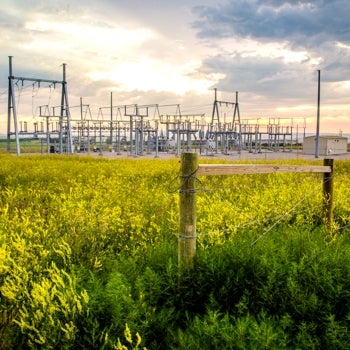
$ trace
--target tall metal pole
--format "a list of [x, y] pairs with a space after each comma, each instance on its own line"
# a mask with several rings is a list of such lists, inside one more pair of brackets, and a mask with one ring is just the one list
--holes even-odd
[[315, 158], [318, 158], [319, 156], [319, 146], [320, 128], [320, 70], [318, 70], [318, 88], [317, 107], [317, 116], [316, 131], [315, 150]]
[[114, 150], [113, 149], [113, 92], [111, 92], [110, 95], [110, 122], [110, 151]]
[[120, 133], [121, 129], [120, 131], [120, 121], [118, 121], [117, 124], [117, 155], [120, 155], [120, 135], [121, 137]]
[[[142, 114], [140, 117], [140, 128], [139, 132], [140, 136], [139, 145], [139, 153], [142, 157], [143, 156], [144, 140], [144, 117]], [[147, 114], [148, 116], [148, 112], [147, 110]]]
[[65, 78], [65, 64], [63, 64], [63, 81], [62, 86], [61, 101], [61, 105], [59, 119], [59, 153], [62, 154], [63, 152], [63, 122], [64, 106], [65, 96], [64, 98], [65, 92], [65, 88], [64, 84]]
[[[67, 82], [66, 79], [66, 69], [64, 69], [64, 75], [63, 84], [65, 88], [65, 102], [66, 110], [67, 126], [67, 130], [69, 145], [69, 153], [73, 154], [74, 152], [74, 147], [72, 131], [71, 122], [70, 112], [68, 100]], [[64, 64], [64, 67], [66, 67], [66, 64]]]
[[71, 125], [69, 108], [68, 99], [67, 89], [66, 74], [66, 65], [67, 64], [63, 63], [63, 70], [62, 89], [61, 104], [61, 108], [59, 120], [59, 153], [62, 153], [63, 149], [63, 117], [65, 113], [66, 120], [66, 145], [68, 149], [68, 153], [74, 153], [74, 147], [73, 142]]
[[47, 154], [51, 153], [50, 152], [50, 138], [49, 121], [49, 115], [50, 114], [46, 115], [46, 134], [47, 150]]
[[241, 152], [242, 144], [241, 123], [240, 114], [238, 100], [238, 91], [236, 91], [235, 100], [234, 112], [233, 117], [233, 125], [231, 126], [235, 127], [236, 117], [237, 115], [238, 127], [238, 154], [242, 153]]
[[158, 128], [159, 124], [158, 123], [158, 119], [155, 123], [155, 141], [156, 153], [155, 158], [158, 158], [159, 156], [159, 135]]
[[132, 152], [133, 140], [133, 119], [131, 114], [130, 116], [130, 122], [129, 126], [130, 128], [129, 132], [130, 136], [129, 135], [130, 139], [130, 156], [132, 156]]
[[9, 75], [8, 80], [9, 78], [8, 91], [8, 116], [7, 139], [7, 149], [8, 153], [10, 151], [11, 133], [11, 115], [12, 113], [14, 123], [14, 127], [16, 144], [16, 151], [17, 155], [20, 155], [20, 145], [19, 143], [18, 124], [16, 106], [15, 102], [14, 89], [13, 82], [14, 76], [13, 78], [12, 63], [12, 56], [9, 56]]
[[217, 94], [217, 88], [214, 88], [214, 101], [212, 113], [212, 126], [214, 123], [216, 119], [219, 126], [220, 123], [220, 120], [218, 107]]
[[79, 131], [79, 123], [78, 126], [78, 151], [80, 150], [81, 152], [81, 146], [85, 147], [83, 138], [84, 128], [83, 108], [83, 100], [81, 96], [80, 99], [80, 120], [81, 126]]
[[10, 152], [11, 130], [11, 113], [12, 103], [11, 105], [12, 99], [13, 88], [12, 75], [12, 56], [9, 56], [9, 67], [8, 86], [8, 113], [7, 132], [7, 152]]
[[100, 142], [99, 143], [99, 155], [102, 155], [103, 153], [102, 137], [102, 122], [100, 122], [99, 135]]

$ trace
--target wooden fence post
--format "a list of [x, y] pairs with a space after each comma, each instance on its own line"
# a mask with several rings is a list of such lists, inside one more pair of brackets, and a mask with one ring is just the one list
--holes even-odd
[[324, 209], [324, 213], [326, 225], [328, 229], [330, 229], [332, 225], [333, 219], [333, 188], [334, 184], [333, 177], [333, 171], [334, 159], [324, 159], [324, 166], [330, 166], [332, 171], [328, 173], [324, 173], [323, 191]]
[[181, 165], [179, 205], [179, 225], [178, 248], [178, 261], [179, 267], [187, 267], [192, 268], [196, 252], [196, 203], [195, 180], [196, 173], [198, 165], [198, 157], [197, 153], [185, 152], [181, 154]]

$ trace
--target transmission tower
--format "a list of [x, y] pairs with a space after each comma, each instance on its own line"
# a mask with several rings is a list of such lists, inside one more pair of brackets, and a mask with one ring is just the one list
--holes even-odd
[[[215, 87], [214, 91], [215, 93], [212, 114], [212, 118], [210, 128], [210, 134], [215, 136], [216, 142], [217, 143], [217, 135], [222, 135], [226, 134], [226, 137], [230, 135], [232, 137], [238, 142], [238, 150], [240, 153], [242, 142], [241, 122], [240, 115], [238, 99], [238, 93], [236, 91], [235, 102], [221, 101], [217, 99], [217, 90]], [[220, 106], [233, 107], [232, 123], [228, 130], [224, 124], [223, 128], [220, 119]], [[216, 145], [217, 150], [217, 144]]]
[[212, 119], [211, 123], [213, 124], [217, 123], [219, 127], [220, 123], [220, 119], [219, 106], [224, 105], [228, 106], [232, 106], [234, 110], [232, 122], [234, 126], [236, 122], [239, 126], [240, 124], [240, 116], [238, 100], [238, 92], [236, 92], [236, 98], [235, 102], [219, 101], [217, 98], [217, 88], [215, 88], [214, 91], [215, 94], [214, 99], [212, 115]]
[[7, 136], [7, 151], [10, 152], [11, 136], [15, 134], [16, 150], [17, 155], [20, 155], [21, 151], [20, 149], [19, 134], [17, 111], [14, 90], [14, 81], [21, 81], [23, 86], [23, 81], [29, 81], [38, 84], [39, 87], [41, 83], [47, 83], [55, 85], [60, 83], [62, 86], [61, 101], [59, 120], [59, 153], [63, 153], [63, 140], [65, 135], [66, 149], [67, 153], [73, 153], [73, 142], [71, 128], [71, 121], [68, 100], [66, 76], [66, 64], [63, 64], [63, 77], [62, 81], [43, 79], [20, 77], [13, 76], [12, 61], [12, 56], [9, 56], [9, 65], [8, 88], [8, 113]]

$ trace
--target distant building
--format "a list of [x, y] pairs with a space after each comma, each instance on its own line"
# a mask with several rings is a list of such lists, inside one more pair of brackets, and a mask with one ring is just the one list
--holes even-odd
[[[341, 154], [347, 153], [347, 141], [348, 143], [347, 137], [337, 136], [331, 136], [323, 135], [319, 137], [319, 141], [318, 154], [322, 156]], [[303, 153], [308, 155], [315, 154], [316, 140], [316, 136], [308, 136], [304, 137], [303, 144]]]

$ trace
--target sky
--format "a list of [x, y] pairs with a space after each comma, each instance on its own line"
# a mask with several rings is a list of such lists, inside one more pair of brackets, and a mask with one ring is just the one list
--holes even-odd
[[[318, 69], [321, 77], [320, 129], [322, 133], [350, 133], [350, 19], [350, 2], [346, 0], [230, 0], [50, 0], [2, 0], [0, 11], [1, 48], [0, 65], [0, 131], [6, 130], [7, 116], [8, 56], [13, 56], [13, 76], [56, 80], [62, 80], [63, 63], [65, 63], [69, 102], [73, 118], [78, 117], [80, 100], [84, 105], [84, 113], [94, 119], [101, 118], [105, 107], [110, 105], [111, 95], [115, 106], [134, 104], [144, 105], [159, 104], [161, 114], [176, 114], [175, 106], [180, 105], [182, 114], [205, 114], [210, 122], [215, 90], [219, 101], [235, 102], [235, 92], [239, 92], [239, 106], [241, 121], [264, 123], [268, 120], [279, 120], [310, 133], [315, 133], [317, 115]], [[34, 84], [29, 81], [15, 81], [15, 97], [19, 122], [27, 120], [29, 124], [39, 120], [39, 105], [57, 106], [60, 102], [60, 88], [51, 84]], [[229, 105], [222, 104], [219, 117], [230, 119], [232, 111]]]

